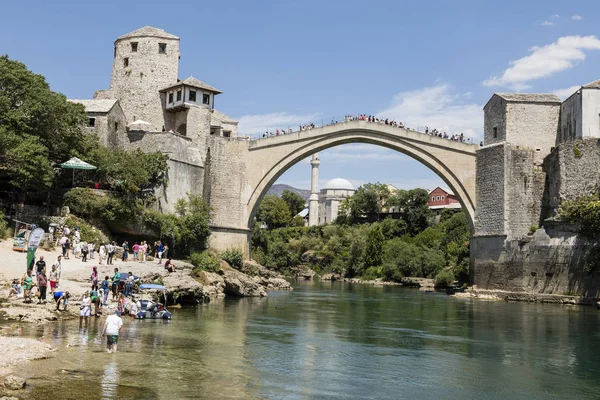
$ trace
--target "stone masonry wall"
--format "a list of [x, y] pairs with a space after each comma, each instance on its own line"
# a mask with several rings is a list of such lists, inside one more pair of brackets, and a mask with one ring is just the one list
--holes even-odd
[[572, 200], [594, 194], [600, 189], [600, 141], [596, 139], [589, 139], [581, 141], [561, 143], [544, 161], [544, 167], [547, 177], [547, 183], [544, 198], [542, 219], [553, 217], [557, 214], [559, 205], [563, 201]]
[[517, 146], [535, 151], [535, 162], [540, 165], [556, 143], [559, 123], [560, 111], [560, 104], [518, 103], [508, 103], [507, 106], [506, 118], [507, 142]]
[[504, 184], [505, 178], [505, 144], [502, 143], [494, 145], [488, 146], [481, 148], [477, 151], [476, 172], [476, 195], [477, 203], [475, 211], [475, 227], [474, 232], [475, 236], [484, 235], [503, 235], [505, 231], [505, 212], [504, 208], [505, 190]]

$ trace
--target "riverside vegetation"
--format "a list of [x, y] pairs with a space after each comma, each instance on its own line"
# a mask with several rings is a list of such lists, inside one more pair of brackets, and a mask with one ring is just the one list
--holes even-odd
[[422, 277], [435, 278], [437, 286], [444, 287], [454, 281], [467, 282], [469, 262], [469, 225], [462, 210], [444, 210], [438, 220], [427, 205], [428, 193], [425, 189], [401, 190], [392, 194], [384, 184], [367, 184], [360, 187], [354, 195], [344, 200], [340, 207], [342, 211], [334, 224], [311, 227], [299, 226], [298, 217], [291, 218], [299, 209], [293, 205], [299, 203], [292, 192], [283, 194], [281, 199], [276, 196], [266, 196], [260, 206], [252, 236], [253, 256], [260, 264], [283, 273], [290, 274], [299, 266], [306, 266], [320, 273], [329, 272], [371, 280], [378, 278], [398, 282], [404, 277]]

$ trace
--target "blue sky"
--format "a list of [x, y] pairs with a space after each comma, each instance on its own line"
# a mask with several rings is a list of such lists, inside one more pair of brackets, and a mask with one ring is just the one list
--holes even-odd
[[[48, 1], [4, 2], [0, 16], [0, 52], [25, 63], [35, 72], [45, 75], [52, 88], [72, 98], [90, 98], [95, 90], [109, 87], [114, 38], [149, 24], [181, 37], [180, 79], [193, 75], [225, 92], [216, 99], [216, 108], [240, 120], [240, 131], [254, 135], [268, 129], [295, 127], [300, 123], [327, 121], [346, 114], [368, 113], [388, 116], [413, 126], [426, 125], [444, 130], [469, 133], [478, 141], [482, 138], [483, 106], [494, 91], [555, 92], [564, 97], [577, 86], [600, 78], [600, 40], [596, 37], [600, 3], [592, 1], [565, 2], [551, 1], [438, 1], [416, 2], [384, 1], [268, 1], [170, 2], [134, 1], [72, 2]], [[321, 153], [320, 183], [339, 176], [358, 183], [381, 181], [403, 188], [422, 187], [432, 189], [443, 182], [433, 173], [407, 156], [374, 146], [344, 145]], [[310, 165], [303, 161], [286, 172], [278, 182], [309, 188]]]

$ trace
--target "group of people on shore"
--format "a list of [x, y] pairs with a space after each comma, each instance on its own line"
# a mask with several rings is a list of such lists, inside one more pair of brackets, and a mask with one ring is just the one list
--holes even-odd
[[[364, 114], [357, 115], [345, 115], [343, 122], [356, 121], [358, 120], [381, 124], [411, 130], [411, 129], [405, 126], [404, 123], [386, 118], [381, 118], [376, 116]], [[425, 134], [438, 137], [449, 140], [467, 143], [472, 143], [472, 139], [466, 138], [463, 133], [457, 134], [449, 134], [436, 129], [430, 130], [429, 127], [425, 126]], [[263, 133], [261, 137], [264, 138], [276, 136], [293, 133], [294, 132], [290, 127], [288, 130], [284, 129], [277, 129], [273, 132], [268, 130]], [[299, 131], [311, 130], [318, 127], [314, 123], [299, 125]], [[332, 118], [330, 125], [334, 125], [340, 122]], [[424, 133], [415, 130], [413, 132]]]

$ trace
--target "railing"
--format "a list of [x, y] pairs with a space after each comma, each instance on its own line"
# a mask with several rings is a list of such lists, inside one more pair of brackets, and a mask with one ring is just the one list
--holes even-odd
[[[361, 120], [368, 121], [368, 115], [363, 119], [359, 116], [345, 116], [343, 117], [333, 117], [328, 121], [324, 118], [304, 124], [300, 124], [293, 128], [289, 125], [282, 127], [271, 127], [263, 134], [239, 135], [252, 140], [257, 140], [294, 133], [305, 131], [352, 121]], [[454, 141], [470, 144], [475, 144], [474, 140], [463, 135], [463, 140], [452, 139], [452, 137], [460, 137], [461, 133], [453, 133], [439, 132], [430, 129], [426, 126], [422, 125], [412, 125], [398, 121], [388, 120], [387, 126], [392, 126], [423, 134], [426, 134]], [[386, 118], [373, 120], [369, 123], [386, 125]], [[391, 125], [392, 122], [396, 125]]]

